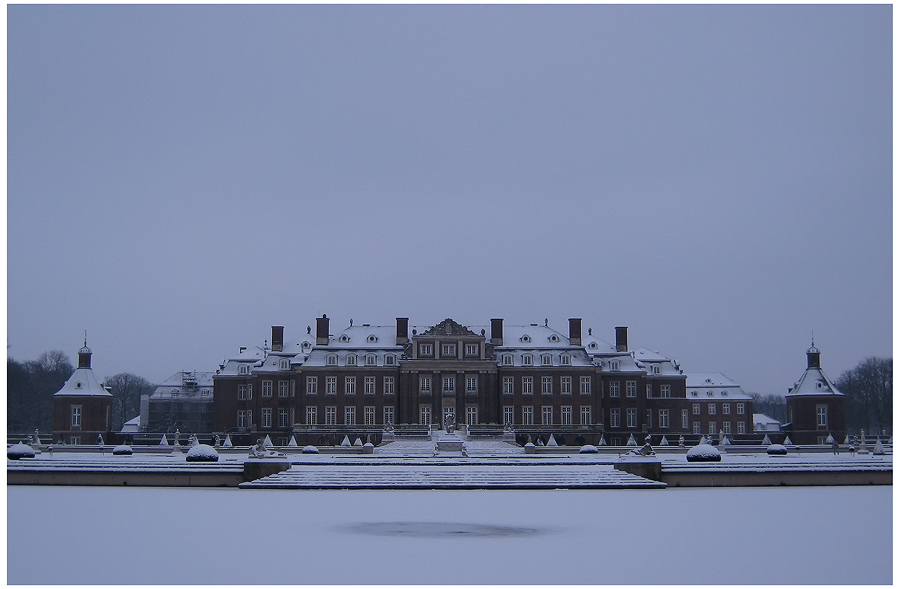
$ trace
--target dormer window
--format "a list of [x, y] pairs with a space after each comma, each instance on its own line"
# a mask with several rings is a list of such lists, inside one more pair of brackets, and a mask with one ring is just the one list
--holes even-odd
[[541, 357], [541, 364], [546, 366], [547, 365], [552, 365], [552, 356], [549, 354], [542, 354]]
[[357, 363], [357, 356], [354, 354], [348, 354], [346, 357], [346, 365], [351, 366], [355, 366]]
[[426, 357], [431, 357], [433, 354], [433, 348], [431, 344], [424, 343], [419, 345], [419, 356]]
[[609, 366], [610, 366], [610, 370], [617, 371], [620, 369], [620, 365], [619, 361], [610, 361]]
[[305, 341], [302, 344], [302, 348], [305, 350], [309, 349], [310, 345], [310, 343]]
[[591, 349], [596, 349], [598, 346], [596, 342], [591, 342], [588, 347]]
[[655, 374], [659, 374], [660, 372], [660, 368], [658, 365], [654, 365], [653, 367], [652, 365], [652, 373]]
[[375, 354], [367, 354], [365, 360], [365, 364], [368, 366], [372, 366], [376, 365], [376, 362], [377, 358]]
[[525, 334], [520, 339], [521, 342], [526, 343], [530, 343], [531, 341], [531, 339], [529, 335]]
[[377, 342], [378, 338], [373, 334], [372, 334], [368, 336], [366, 341], [370, 343], [374, 343]]
[[280, 362], [280, 369], [283, 370], [288, 370], [289, 368], [289, 360], [283, 358]]
[[562, 355], [561, 354], [560, 361], [561, 365], [570, 365], [571, 363], [571, 356], [566, 354]]
[[529, 366], [533, 364], [533, 358], [531, 354], [523, 354], [522, 359], [522, 363], [523, 365], [527, 365]]
[[387, 354], [384, 359], [384, 364], [387, 365], [395, 365], [395, 360], [396, 362], [395, 356], [391, 354]]
[[326, 358], [326, 365], [332, 366], [336, 366], [337, 364], [337, 356], [334, 354], [328, 354]]
[[559, 341], [559, 337], [555, 334], [553, 334], [549, 337], [549, 341], [553, 342], [555, 343]]
[[248, 374], [248, 366], [246, 365], [241, 365], [239, 368], [239, 374], [245, 375]]
[[697, 397], [698, 395], [697, 391], [691, 391], [691, 396], [693, 397]]
[[339, 339], [340, 342], [346, 343], [350, 341], [350, 337], [346, 334], [342, 334]]
[[712, 397], [714, 395], [713, 391], [710, 390], [706, 392], [708, 397]]
[[512, 365], [513, 363], [513, 355], [511, 354], [503, 354], [502, 357], [501, 363], [504, 365]]

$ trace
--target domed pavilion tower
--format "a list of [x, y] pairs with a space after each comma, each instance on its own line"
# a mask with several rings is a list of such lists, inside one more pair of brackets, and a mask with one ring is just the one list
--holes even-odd
[[800, 445], [825, 444], [829, 434], [840, 443], [846, 435], [844, 419], [844, 410], [845, 398], [825, 374], [821, 367], [820, 352], [813, 342], [807, 353], [807, 368], [797, 383], [789, 391], [786, 396], [788, 423], [785, 428], [794, 443]]
[[91, 368], [91, 351], [87, 346], [85, 338], [84, 346], [79, 350], [77, 368], [61, 389], [53, 396], [53, 443], [62, 441], [66, 444], [96, 445], [99, 434], [107, 441], [109, 437], [113, 396], [98, 381]]

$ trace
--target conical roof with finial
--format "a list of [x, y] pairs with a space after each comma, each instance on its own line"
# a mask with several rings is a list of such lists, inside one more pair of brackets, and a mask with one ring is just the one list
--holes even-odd
[[54, 396], [60, 396], [64, 395], [73, 396], [89, 396], [112, 397], [111, 393], [104, 388], [93, 373], [90, 362], [91, 352], [87, 345], [85, 335], [85, 341], [83, 346], [79, 351], [79, 365], [63, 386]]
[[821, 368], [820, 361], [820, 352], [812, 340], [811, 346], [807, 351], [808, 364], [804, 373], [791, 390], [787, 393], [786, 397], [801, 396], [844, 396], [830, 380]]

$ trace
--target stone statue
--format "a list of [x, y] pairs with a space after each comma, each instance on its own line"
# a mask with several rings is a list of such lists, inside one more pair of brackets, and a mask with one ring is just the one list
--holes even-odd
[[444, 424], [446, 433], [452, 433], [454, 428], [455, 422], [455, 416], [452, 412], [447, 414]]

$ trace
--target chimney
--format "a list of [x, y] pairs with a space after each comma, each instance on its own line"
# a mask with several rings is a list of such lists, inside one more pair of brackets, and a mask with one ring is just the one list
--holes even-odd
[[569, 318], [569, 334], [570, 344], [574, 346], [582, 346], [582, 320], [579, 318]]
[[497, 346], [503, 346], [503, 318], [500, 319], [491, 319], [491, 344]]
[[283, 342], [284, 326], [272, 326], [271, 328], [272, 352], [279, 352], [283, 351]]
[[408, 328], [408, 318], [396, 318], [396, 345], [404, 345], [409, 343]]
[[329, 340], [329, 320], [325, 314], [320, 318], [316, 319], [317, 330], [316, 339], [316, 345], [327, 345]]
[[615, 327], [616, 335], [616, 350], [620, 352], [628, 352], [627, 327]]

